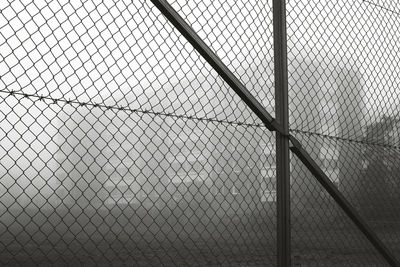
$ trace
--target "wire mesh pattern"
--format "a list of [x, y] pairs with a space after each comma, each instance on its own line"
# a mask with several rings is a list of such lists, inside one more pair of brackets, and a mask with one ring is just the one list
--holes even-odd
[[291, 206], [292, 222], [292, 264], [296, 266], [389, 266], [380, 256], [363, 235], [348, 218], [321, 186], [315, 180], [310, 172], [305, 168], [301, 162], [297, 162], [294, 159], [292, 165], [293, 170], [298, 176], [293, 177]]
[[125, 1], [110, 3], [88, 1], [81, 3], [36, 1], [29, 3], [2, 3], [1, 45], [1, 165], [0, 262], [5, 265], [34, 264], [150, 265], [275, 264], [275, 212], [273, 137], [222, 80], [150, 3]]
[[199, 0], [191, 1], [180, 1], [172, 0], [168, 1], [175, 9], [197, 33], [202, 39], [219, 57], [224, 63], [271, 114], [274, 114], [274, 93], [273, 89], [274, 75], [273, 66], [272, 11], [272, 1], [263, 0], [261, 1], [236, 1], [232, 2], [228, 1], [203, 1]]
[[[398, 122], [399, 116], [399, 92], [396, 66], [398, 65], [396, 34], [399, 24], [395, 2], [389, 1], [288, 1], [287, 10], [289, 77], [289, 84], [291, 131], [298, 139], [362, 217], [388, 247], [399, 256], [394, 239], [398, 239], [398, 214], [397, 202], [399, 173], [397, 169], [399, 142]], [[303, 196], [308, 192], [313, 198], [315, 189], [307, 187], [306, 191], [292, 191], [292, 197]], [[311, 182], [299, 180], [295, 182], [306, 187]], [[318, 221], [318, 216], [310, 213], [310, 217]], [[294, 178], [297, 172], [297, 166], [293, 171]], [[306, 113], [298, 107], [306, 108]], [[330, 216], [327, 210], [325, 216]], [[295, 207], [299, 204], [293, 203]]]
[[[0, 5], [0, 265], [52, 265], [217, 266], [276, 266], [277, 232], [276, 143], [274, 135], [150, 1], [2, 1]], [[399, 99], [397, 72], [397, 4], [393, 1], [297, 1], [287, 1], [287, 24], [290, 130], [351, 204], [391, 250], [397, 251], [399, 235], [398, 223], [399, 157], [400, 136]], [[189, 1], [169, 0], [171, 5], [269, 113], [275, 114], [274, 89], [272, 1]], [[291, 166], [292, 263], [296, 265], [386, 265], [377, 252], [300, 162], [293, 155]]]

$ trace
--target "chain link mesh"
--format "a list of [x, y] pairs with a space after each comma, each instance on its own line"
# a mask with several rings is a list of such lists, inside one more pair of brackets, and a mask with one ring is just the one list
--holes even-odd
[[335, 202], [315, 179], [309, 171], [304, 167], [300, 161], [292, 159], [292, 170], [298, 175], [293, 177], [291, 205], [291, 226], [292, 234], [291, 238], [292, 262], [293, 266], [389, 266], [381, 256], [376, 251], [369, 242], [344, 213]]
[[252, 0], [250, 1], [203, 1], [199, 0], [189, 1], [170, 0], [168, 1], [212, 50], [258, 100], [270, 114], [274, 115], [274, 91], [273, 84], [274, 80], [273, 59], [273, 46], [272, 1], [263, 0], [259, 1]]
[[[150, 3], [131, 1], [103, 2], [36, 1], [26, 2], [1, 2], [0, 41], [1, 54], [0, 153], [0, 261], [2, 265], [34, 264], [145, 265], [212, 265], [275, 264], [276, 223], [273, 136], [233, 93], [226, 84]], [[247, 63], [235, 72], [251, 86], [257, 82], [260, 93], [262, 87], [272, 89], [270, 61], [258, 64], [252, 60], [243, 62], [243, 56], [234, 61], [236, 66]], [[222, 20], [226, 15], [222, 9], [216, 9], [213, 16]], [[249, 65], [256, 69], [249, 74]], [[228, 37], [226, 32], [218, 36]]]
[[[7, 265], [155, 265], [218, 265], [233, 266], [276, 265], [276, 179], [275, 138], [223, 80], [149, 1], [2, 1], [0, 7], [0, 265]], [[399, 99], [396, 50], [398, 4], [393, 1], [297, 1], [287, 1], [287, 22], [290, 129], [293, 134], [388, 247], [396, 252], [398, 235], [398, 151], [400, 144]], [[168, 1], [211, 49], [270, 113], [274, 115], [274, 91], [272, 1], [187, 1]], [[292, 156], [291, 171], [292, 261], [294, 265], [385, 265], [380, 257], [301, 163]]]
[[[393, 1], [298, 1], [287, 1], [288, 47], [291, 133], [298, 138], [314, 159], [351, 204], [385, 244], [390, 249], [399, 256], [397, 248], [399, 214], [397, 206], [399, 173], [397, 165], [399, 157], [399, 95], [397, 73], [398, 58], [397, 54], [398, 5]], [[315, 202], [327, 202], [319, 199], [323, 190], [314, 188], [317, 184], [307, 179], [303, 181], [302, 169], [297, 163], [292, 170], [293, 193], [293, 205], [302, 220], [309, 220], [323, 224], [326, 219], [331, 220], [331, 224], [336, 224], [336, 215], [332, 215], [328, 208], [315, 212], [308, 212], [307, 209], [317, 210]], [[313, 233], [336, 241], [342, 248], [348, 242], [341, 229], [330, 233], [321, 233], [322, 226], [317, 225]], [[308, 237], [293, 225], [294, 236], [306, 241]], [[330, 248], [321, 245], [320, 253], [330, 253]], [[302, 204], [307, 195], [312, 200], [309, 204]], [[353, 244], [354, 248], [364, 247]], [[362, 255], [372, 255], [368, 252]], [[316, 250], [312, 248], [310, 253]]]

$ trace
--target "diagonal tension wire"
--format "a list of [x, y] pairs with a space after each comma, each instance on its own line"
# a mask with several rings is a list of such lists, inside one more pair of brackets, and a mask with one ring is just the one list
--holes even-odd
[[311, 135], [329, 139], [337, 141], [349, 142], [359, 144], [365, 145], [376, 146], [386, 148], [396, 149], [400, 149], [400, 146], [396, 146], [383, 144], [382, 143], [370, 142], [362, 140], [351, 139], [335, 136], [325, 134], [314, 132], [301, 130], [295, 129], [290, 129], [290, 132], [293, 132], [301, 134]]
[[128, 107], [119, 106], [115, 105], [108, 105], [96, 103], [87, 102], [83, 102], [75, 100], [69, 100], [61, 98], [54, 98], [49, 96], [45, 96], [34, 94], [30, 94], [14, 91], [0, 90], [0, 93], [4, 93], [10, 96], [18, 95], [23, 97], [32, 99], [32, 101], [40, 101], [47, 100], [52, 101], [55, 105], [59, 102], [68, 104], [70, 105], [75, 104], [81, 106], [89, 106], [97, 108], [103, 108], [109, 110], [126, 111], [134, 113], [148, 114], [158, 116], [172, 117], [172, 118], [192, 120], [212, 122], [223, 123], [231, 125], [245, 126], [252, 127], [265, 127], [261, 124], [256, 124], [246, 123], [239, 121], [235, 121], [221, 120], [210, 118], [204, 117], [200, 117], [188, 115], [180, 115], [172, 113], [155, 112], [155, 111], [136, 109], [132, 109]]
[[372, 2], [368, 0], [362, 0], [363, 3], [369, 4], [382, 9], [388, 12], [398, 15], [400, 15], [400, 12], [395, 11], [383, 6], [384, 5], [380, 5]]
[[[102, 104], [87, 102], [83, 102], [75, 100], [68, 100], [61, 98], [55, 98], [48, 96], [43, 96], [35, 94], [30, 94], [14, 91], [0, 90], [0, 94], [1, 93], [9, 94], [11, 96], [16, 95], [32, 99], [32, 101], [38, 101], [47, 100], [52, 101], [55, 105], [59, 102], [65, 103], [70, 105], [75, 104], [81, 106], [90, 106], [99, 108], [103, 108], [109, 110], [126, 111], [134, 113], [148, 114], [156, 116], [161, 116], [174, 118], [178, 119], [182, 119], [202, 121], [221, 123], [232, 125], [252, 127], [261, 128], [267, 128], [262, 124], [246, 123], [239, 121], [235, 121], [221, 120], [210, 118], [185, 115], [180, 115], [172, 113], [155, 112], [155, 111], [137, 109], [133, 109], [126, 107], [113, 106]], [[400, 150], [400, 146], [396, 146], [390, 145], [347, 138], [314, 132], [297, 129], [290, 129], [290, 132], [309, 135], [316, 136], [333, 140], [338, 141], [349, 142], [357, 144], [367, 145]]]

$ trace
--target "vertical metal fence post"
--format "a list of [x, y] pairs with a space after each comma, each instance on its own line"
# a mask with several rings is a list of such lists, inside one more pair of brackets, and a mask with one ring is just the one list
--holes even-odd
[[290, 182], [289, 127], [288, 94], [287, 49], [286, 22], [286, 0], [273, 0], [273, 19], [274, 41], [274, 57], [275, 79], [275, 101], [276, 119], [282, 128], [282, 132], [276, 132], [276, 164], [277, 186], [277, 246], [278, 266], [291, 266], [290, 242], [291, 238], [290, 233]]

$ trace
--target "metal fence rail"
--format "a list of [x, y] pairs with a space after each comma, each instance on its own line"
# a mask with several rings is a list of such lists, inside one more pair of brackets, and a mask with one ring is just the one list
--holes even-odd
[[0, 264], [5, 265], [168, 265], [224, 265], [228, 266], [257, 265], [398, 265], [398, 152], [400, 140], [397, 80], [397, 43], [398, 13], [395, 5], [369, 1], [181, 1], [152, 0], [148, 1], [87, 1], [74, 3], [67, 1], [10, 1], [0, 4]]

